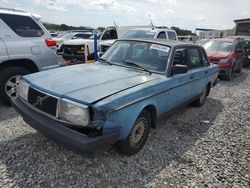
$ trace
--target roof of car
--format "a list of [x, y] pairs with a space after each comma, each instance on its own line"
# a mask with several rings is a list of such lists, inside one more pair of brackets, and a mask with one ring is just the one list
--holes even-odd
[[148, 28], [150, 27], [146, 28], [141, 28], [143, 27], [139, 28], [133, 28], [127, 31], [143, 31], [154, 32], [167, 31], [171, 31], [176, 32], [174, 30], [166, 28], [160, 28], [154, 27]]
[[1, 8], [0, 6], [0, 14], [7, 14], [14, 15], [25, 16], [29, 16], [34, 18], [38, 20], [42, 19], [41, 18], [41, 16], [39, 15], [30, 13], [20, 9], [10, 8]]
[[194, 46], [201, 47], [198, 45], [193, 43], [189, 43], [181, 41], [174, 40], [158, 39], [119, 39], [116, 41], [138, 41], [147, 42], [160, 44], [170, 46], [170, 47], [181, 46], [185, 45], [186, 46]]
[[229, 36], [226, 38], [237, 39], [250, 39], [250, 36], [238, 35], [236, 36]]

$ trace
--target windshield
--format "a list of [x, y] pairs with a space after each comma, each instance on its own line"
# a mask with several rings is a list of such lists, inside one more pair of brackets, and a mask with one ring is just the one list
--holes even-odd
[[155, 32], [144, 30], [129, 30], [128, 32], [124, 34], [121, 38], [129, 38], [127, 39], [134, 38], [154, 38]]
[[107, 52], [103, 55], [101, 59], [111, 64], [115, 64], [125, 66], [129, 66], [135, 68], [141, 68], [149, 71], [156, 72], [161, 72], [161, 73], [166, 71], [166, 67], [168, 60], [170, 51], [170, 47], [164, 45], [145, 42], [133, 41], [118, 41], [112, 45]]
[[230, 42], [226, 42], [214, 41], [210, 41], [206, 43], [205, 42], [204, 47], [207, 52], [232, 52], [233, 48], [233, 44]]

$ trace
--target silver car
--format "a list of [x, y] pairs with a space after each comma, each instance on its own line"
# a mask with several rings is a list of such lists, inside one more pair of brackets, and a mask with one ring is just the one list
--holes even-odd
[[0, 8], [0, 101], [5, 104], [9, 104], [9, 97], [16, 97], [16, 90], [19, 83], [20, 77], [23, 75], [53, 68], [58, 67], [58, 58], [56, 52], [56, 42], [51, 37], [49, 33], [46, 29], [40, 22], [41, 17], [37, 15], [14, 9]]

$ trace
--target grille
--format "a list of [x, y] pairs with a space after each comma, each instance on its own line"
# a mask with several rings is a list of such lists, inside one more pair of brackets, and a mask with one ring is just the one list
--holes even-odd
[[44, 93], [38, 91], [30, 87], [29, 90], [28, 98], [28, 102], [34, 107], [48, 114], [56, 117], [57, 105], [58, 99], [54, 97], [47, 95]]
[[68, 45], [66, 46], [65, 44], [63, 48], [64, 54], [76, 55], [78, 50], [81, 50], [82, 45], [77, 45], [79, 46], [73, 45]]

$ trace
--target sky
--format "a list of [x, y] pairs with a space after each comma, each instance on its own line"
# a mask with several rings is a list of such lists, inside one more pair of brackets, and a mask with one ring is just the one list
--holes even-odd
[[250, 0], [0, 0], [0, 7], [17, 8], [42, 16], [42, 21], [47, 22], [60, 24], [64, 23], [68, 25], [79, 26], [104, 27], [109, 26], [113, 26], [115, 22], [118, 26], [137, 25], [148, 25], [151, 19], [154, 25], [159, 26], [176, 26], [184, 29], [188, 29], [193, 31], [197, 28], [222, 29], [231, 29], [235, 26], [233, 20], [243, 18], [250, 18]]

